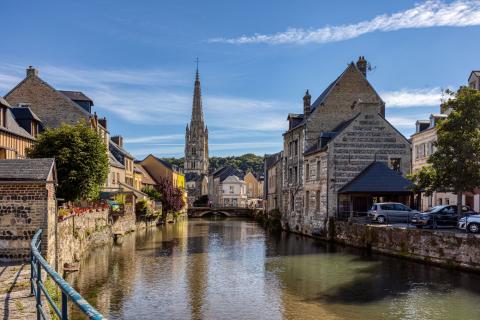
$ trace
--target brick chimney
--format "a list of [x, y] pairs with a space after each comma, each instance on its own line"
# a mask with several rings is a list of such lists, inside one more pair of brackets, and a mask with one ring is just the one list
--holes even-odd
[[118, 136], [113, 136], [112, 135], [111, 140], [120, 147], [123, 148], [123, 137], [120, 135], [116, 135]]
[[304, 114], [305, 116], [309, 114], [310, 114], [311, 110], [311, 95], [310, 95], [308, 90], [307, 90], [303, 98], [304, 104]]
[[98, 120], [99, 124], [104, 128], [107, 130], [108, 129], [107, 126], [107, 121], [106, 117], [104, 117], [99, 119]]
[[364, 56], [360, 56], [356, 64], [357, 67], [366, 78], [367, 75], [367, 66], [368, 64]]
[[33, 76], [38, 76], [38, 70], [34, 68], [31, 66], [29, 66], [26, 70], [26, 75], [27, 77], [31, 76], [35, 75]]

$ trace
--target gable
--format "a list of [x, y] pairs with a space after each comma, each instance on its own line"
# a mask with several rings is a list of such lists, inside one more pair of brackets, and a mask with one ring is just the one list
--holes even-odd
[[88, 121], [90, 114], [66, 96], [55, 89], [37, 76], [28, 76], [8, 93], [5, 98], [13, 107], [21, 103], [26, 103], [30, 104], [30, 108], [42, 121], [45, 126], [50, 127], [59, 127], [62, 123], [75, 125], [80, 121]]

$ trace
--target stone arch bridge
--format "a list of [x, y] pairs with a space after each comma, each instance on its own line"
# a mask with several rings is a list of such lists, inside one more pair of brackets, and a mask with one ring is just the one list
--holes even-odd
[[210, 207], [193, 207], [188, 209], [187, 214], [188, 212], [188, 217], [193, 218], [197, 218], [209, 215], [216, 215], [228, 217], [248, 217], [253, 216], [253, 209], [234, 207], [220, 207], [216, 208]]

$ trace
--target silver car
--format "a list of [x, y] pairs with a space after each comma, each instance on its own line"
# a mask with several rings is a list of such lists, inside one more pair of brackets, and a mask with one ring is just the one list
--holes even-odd
[[420, 212], [412, 209], [401, 203], [391, 202], [387, 202], [383, 203], [378, 203], [374, 204], [370, 210], [368, 211], [368, 215], [371, 220], [382, 224], [385, 223], [397, 222], [402, 223], [408, 223], [413, 214]]
[[457, 227], [462, 230], [466, 230], [470, 233], [474, 233], [475, 234], [480, 233], [480, 215], [475, 214], [477, 215], [472, 215], [463, 217], [459, 219]]

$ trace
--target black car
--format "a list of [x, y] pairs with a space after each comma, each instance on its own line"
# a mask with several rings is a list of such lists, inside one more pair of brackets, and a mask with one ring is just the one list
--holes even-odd
[[466, 206], [462, 206], [462, 213], [461, 215], [457, 213], [457, 205], [441, 205], [430, 208], [428, 211], [414, 215], [411, 220], [411, 224], [415, 225], [418, 228], [422, 228], [426, 226], [434, 228], [439, 227], [456, 227], [458, 221], [461, 216], [467, 215], [474, 214], [474, 212], [470, 207]]

